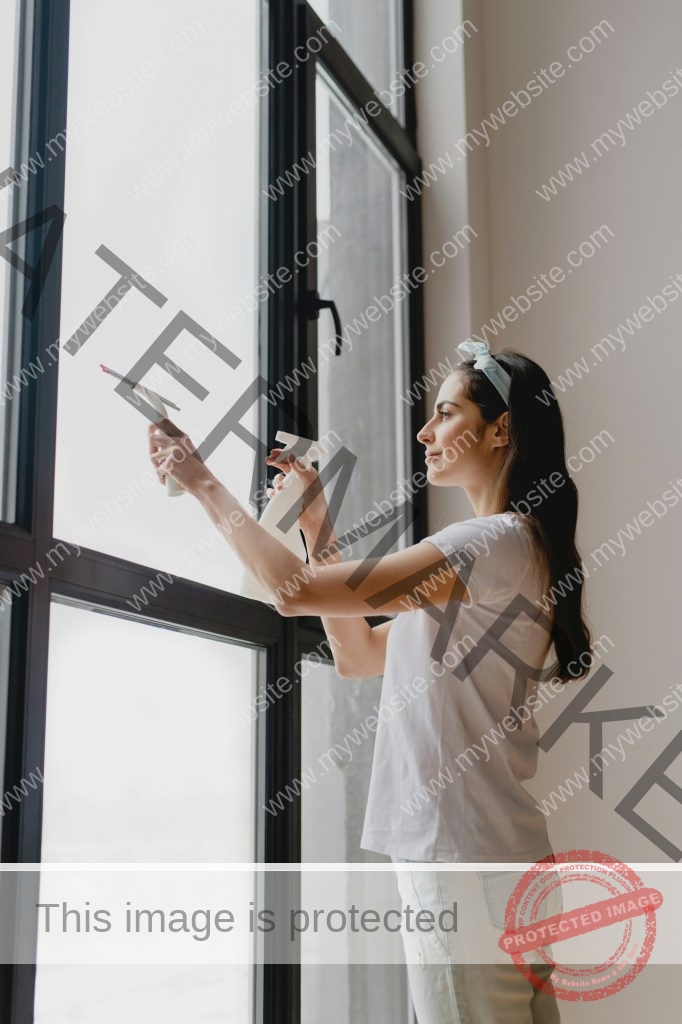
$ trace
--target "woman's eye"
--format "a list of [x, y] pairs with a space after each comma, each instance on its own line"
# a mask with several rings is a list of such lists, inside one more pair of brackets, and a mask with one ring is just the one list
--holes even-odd
[[440, 414], [441, 418], [445, 418], [449, 417], [450, 414], [447, 411], [443, 410], [442, 410]]

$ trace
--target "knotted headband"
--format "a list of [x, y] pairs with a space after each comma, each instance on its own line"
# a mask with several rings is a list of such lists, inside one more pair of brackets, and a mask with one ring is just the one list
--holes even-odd
[[482, 371], [491, 382], [508, 406], [511, 383], [511, 377], [507, 372], [496, 360], [490, 351], [488, 341], [479, 341], [467, 340], [457, 344], [457, 349], [463, 360], [475, 359], [473, 368]]

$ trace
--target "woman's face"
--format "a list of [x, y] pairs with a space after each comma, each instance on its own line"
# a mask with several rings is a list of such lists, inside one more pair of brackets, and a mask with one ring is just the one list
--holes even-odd
[[456, 371], [443, 381], [435, 403], [433, 415], [416, 436], [425, 446], [427, 477], [429, 483], [441, 486], [455, 486], [473, 482], [478, 477], [493, 449], [506, 442], [506, 413], [492, 424], [486, 424], [477, 405], [466, 397], [464, 391], [464, 375]]

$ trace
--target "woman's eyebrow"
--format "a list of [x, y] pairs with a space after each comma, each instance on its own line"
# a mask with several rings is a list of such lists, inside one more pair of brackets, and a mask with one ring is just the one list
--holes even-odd
[[448, 404], [456, 407], [458, 404], [449, 400], [440, 400], [436, 405], [436, 412], [439, 412], [443, 405]]

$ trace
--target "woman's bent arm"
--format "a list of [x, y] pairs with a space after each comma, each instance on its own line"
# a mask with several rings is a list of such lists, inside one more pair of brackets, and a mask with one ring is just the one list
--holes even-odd
[[[322, 622], [333, 654], [337, 675], [342, 678], [372, 678], [384, 674], [387, 639], [393, 620], [371, 627], [362, 615], [357, 618], [322, 616]], [[311, 564], [330, 564], [342, 561], [340, 550], [331, 551], [337, 538], [333, 528], [327, 542], [327, 548], [317, 552], [316, 545], [320, 527], [303, 527], [303, 532]]]
[[[193, 492], [243, 564], [271, 595], [279, 613], [285, 616], [311, 615], [352, 617], [390, 614], [394, 612], [412, 611], [422, 606], [425, 599], [436, 605], [467, 600], [466, 588], [447, 557], [430, 543], [419, 543], [390, 554], [311, 568], [249, 515], [230, 492], [215, 478], [202, 477]], [[230, 528], [234, 516], [240, 516], [237, 528]]]
[[[466, 588], [448, 558], [431, 543], [419, 543], [393, 553], [362, 560], [310, 567], [250, 516], [235, 498], [194, 454], [192, 442], [186, 436], [170, 438], [159, 426], [149, 426], [150, 453], [161, 483], [169, 473], [180, 485], [196, 497], [245, 567], [270, 594], [280, 614], [285, 616], [312, 615], [354, 618], [413, 610], [422, 607], [425, 599], [435, 605], [466, 600]], [[175, 425], [164, 419], [161, 423], [176, 431]]]

